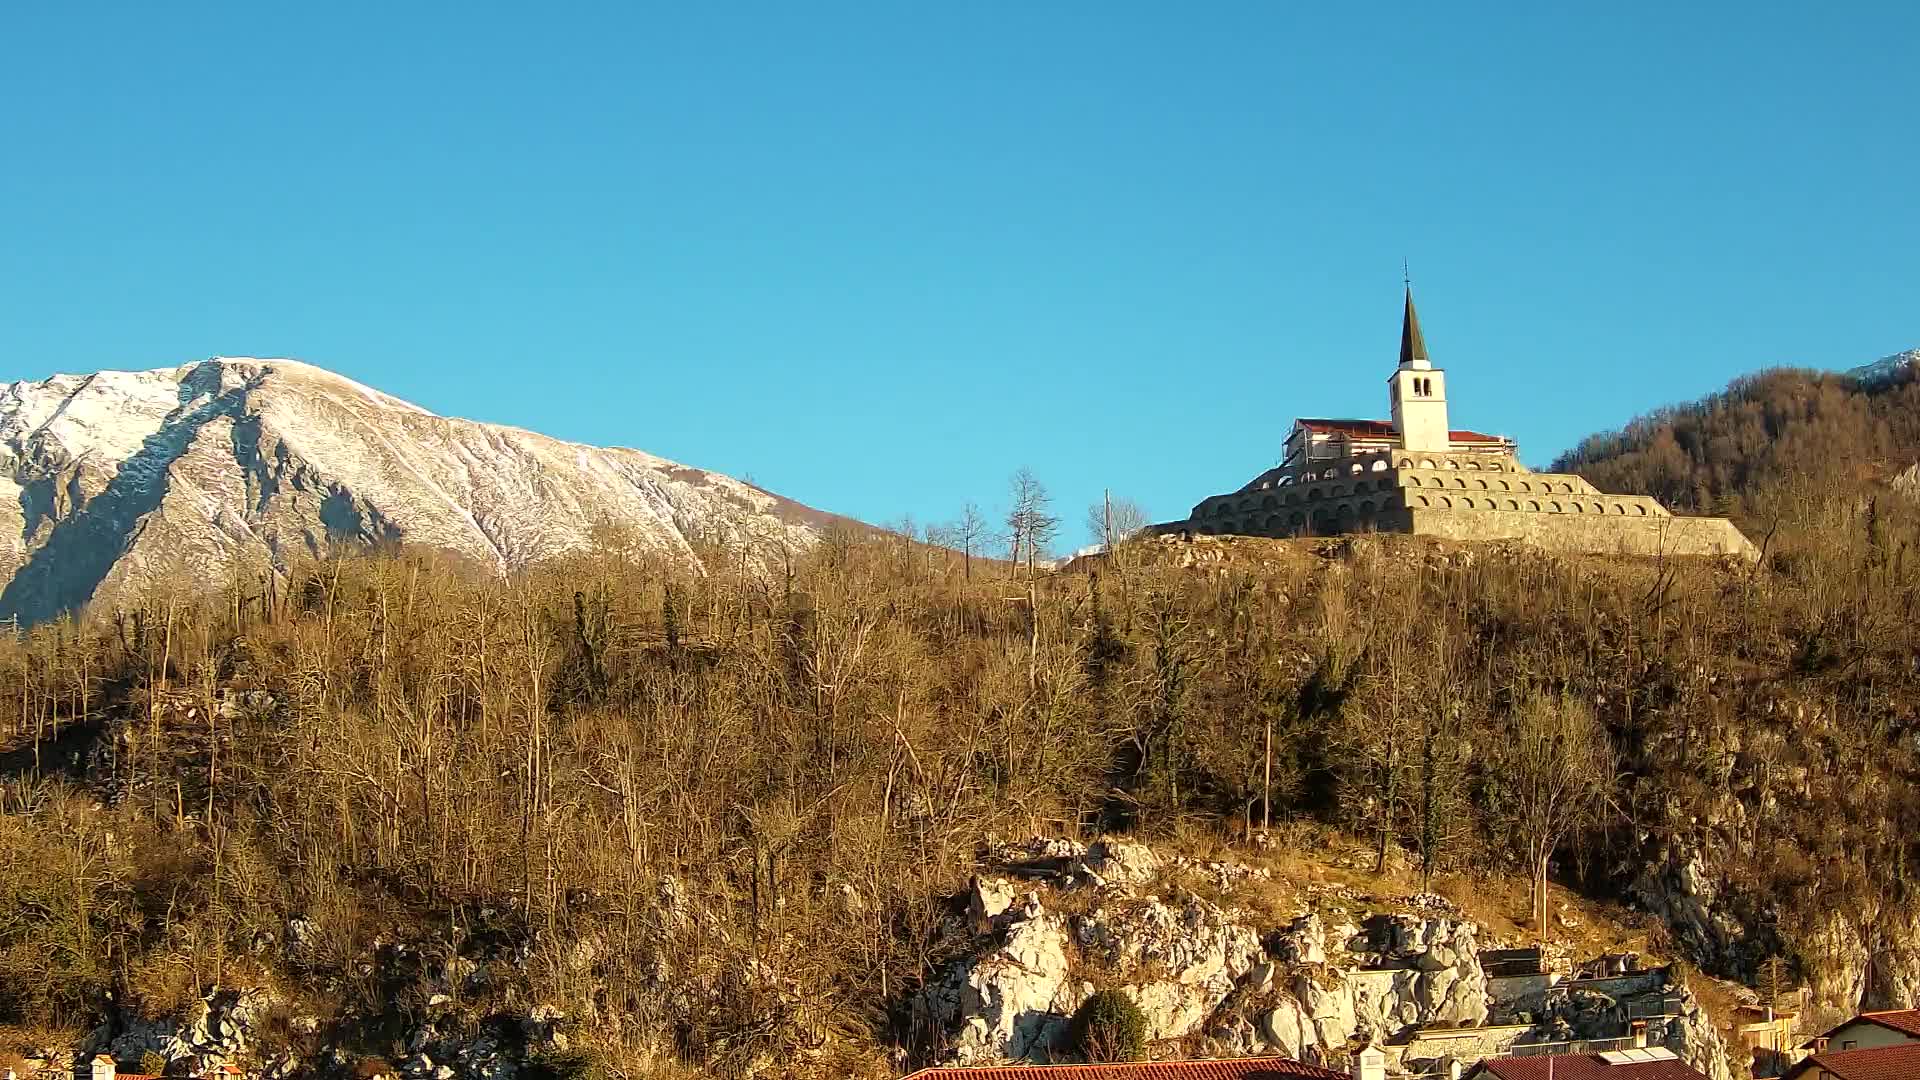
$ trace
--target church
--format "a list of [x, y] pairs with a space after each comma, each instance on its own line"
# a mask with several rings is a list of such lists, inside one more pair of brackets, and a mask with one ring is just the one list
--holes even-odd
[[1390, 419], [1297, 418], [1285, 440], [1281, 462], [1235, 491], [1202, 499], [1187, 519], [1156, 526], [1158, 533], [1281, 537], [1374, 531], [1419, 534], [1467, 541], [1518, 540], [1559, 552], [1638, 555], [1718, 555], [1757, 560], [1756, 547], [1727, 519], [1677, 516], [1650, 497], [1602, 493], [1578, 475], [1532, 472], [1519, 462], [1514, 440], [1450, 426], [1447, 374], [1431, 362], [1409, 285], [1406, 293], [1398, 363], [1387, 379]]

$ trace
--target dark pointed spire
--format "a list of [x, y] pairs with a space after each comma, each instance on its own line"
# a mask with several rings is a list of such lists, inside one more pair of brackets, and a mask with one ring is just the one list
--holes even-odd
[[1403, 367], [1430, 367], [1430, 361], [1411, 294], [1411, 289], [1409, 284], [1406, 290], [1399, 364]]

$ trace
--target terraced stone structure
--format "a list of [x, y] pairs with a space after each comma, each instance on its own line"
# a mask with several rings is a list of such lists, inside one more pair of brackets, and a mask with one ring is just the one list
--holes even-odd
[[1449, 427], [1443, 371], [1431, 365], [1409, 288], [1406, 298], [1399, 364], [1390, 378], [1391, 420], [1297, 419], [1286, 441], [1284, 461], [1236, 491], [1207, 498], [1185, 520], [1158, 526], [1156, 532], [1283, 537], [1371, 531], [1408, 533], [1460, 540], [1518, 540], [1562, 552], [1643, 555], [1725, 555], [1757, 560], [1758, 550], [1731, 522], [1720, 518], [1675, 516], [1651, 497], [1606, 494], [1575, 474], [1534, 473], [1519, 463], [1512, 439]]

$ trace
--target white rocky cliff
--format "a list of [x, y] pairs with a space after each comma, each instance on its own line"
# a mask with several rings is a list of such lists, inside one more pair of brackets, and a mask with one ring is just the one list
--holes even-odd
[[981, 944], [971, 956], [953, 965], [915, 1004], [931, 1055], [947, 1064], [1074, 1060], [1068, 1036], [1070, 1016], [1097, 989], [1119, 989], [1142, 1008], [1152, 1041], [1175, 1041], [1186, 1056], [1277, 1054], [1344, 1068], [1351, 1049], [1369, 1041], [1386, 1051], [1391, 1075], [1422, 1074], [1509, 1051], [1514, 1044], [1618, 1039], [1626, 1033], [1626, 1016], [1656, 1016], [1648, 1035], [1716, 1080], [1732, 1076], [1718, 1030], [1684, 987], [1670, 987], [1661, 972], [1596, 983], [1492, 980], [1482, 967], [1481, 952], [1501, 945], [1436, 896], [1379, 901], [1327, 887], [1284, 923], [1273, 927], [1235, 900], [1260, 894], [1268, 872], [1230, 864], [1161, 858], [1139, 844], [1039, 839], [1005, 852], [1006, 875], [977, 877], [968, 899], [970, 925]]
[[0, 396], [0, 616], [36, 622], [103, 596], [168, 580], [219, 584], [235, 564], [263, 566], [348, 545], [393, 541], [445, 549], [502, 572], [616, 538], [634, 550], [695, 563], [704, 541], [718, 542], [768, 565], [813, 542], [830, 517], [741, 482], [632, 450], [594, 448], [508, 427], [442, 417], [316, 367], [288, 360], [218, 358], [173, 369], [58, 376], [7, 386]]

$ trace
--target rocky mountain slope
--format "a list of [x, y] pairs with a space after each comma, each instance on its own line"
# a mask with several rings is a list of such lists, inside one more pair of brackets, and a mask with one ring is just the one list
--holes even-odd
[[1846, 374], [1868, 386], [1876, 386], [1895, 381], [1920, 364], [1920, 349], [1911, 349], [1890, 355], [1872, 363], [1849, 370]]
[[[1562, 940], [1547, 952], [1559, 979], [1487, 966], [1516, 944], [1439, 895], [1374, 895], [1334, 881], [1282, 881], [1269, 866], [1187, 855], [1113, 837], [1086, 842], [1058, 836], [1008, 844], [982, 858], [965, 903], [939, 930], [952, 957], [905, 1006], [906, 1021], [921, 1057], [961, 1065], [1079, 1060], [1068, 1018], [1097, 990], [1122, 993], [1141, 1009], [1154, 1056], [1230, 1057], [1277, 1054], [1346, 1070], [1356, 1047], [1371, 1043], [1384, 1051], [1389, 1076], [1445, 1076], [1451, 1067], [1522, 1049], [1585, 1052], [1622, 1045], [1633, 1018], [1647, 1022], [1647, 1044], [1665, 1048], [1713, 1080], [1731, 1080], [1745, 1071], [1683, 973], [1658, 966], [1585, 978], [1565, 977], [1590, 957]], [[99, 1052], [127, 1062], [165, 1063], [172, 1074], [230, 1066], [267, 1079], [316, 1074], [382, 1075], [401, 1080], [526, 1080], [569, 1074], [567, 1054], [593, 1026], [620, 1023], [620, 1016], [578, 1015], [528, 990], [529, 953], [454, 927], [444, 937], [380, 942], [352, 960], [371, 976], [408, 989], [383, 1014], [328, 1013], [313, 1000], [316, 987], [273, 983], [212, 989], [175, 1014], [153, 1017], [118, 1009], [71, 1042], [50, 1036], [13, 1053], [28, 1069], [63, 1071]], [[730, 980], [693, 941], [715, 931], [717, 914], [671, 877], [637, 908], [668, 949], [655, 976], [671, 992], [704, 1001], [732, 994], [763, 998], [799, 1038], [717, 1073], [779, 1077], [790, 1066], [825, 1062], [824, 1032], [810, 1032], [804, 994], [766, 965], [748, 965]], [[315, 923], [300, 915], [255, 933], [251, 958], [287, 972], [309, 971], [323, 945]], [[351, 1049], [358, 1030], [381, 1029], [389, 1056], [368, 1063]], [[560, 944], [569, 964], [590, 967], [602, 944], [584, 937]], [[840, 1075], [872, 1075], [870, 1063], [844, 1065]]]
[[33, 623], [99, 598], [165, 581], [222, 582], [234, 567], [250, 569], [352, 545], [396, 541], [448, 550], [496, 571], [511, 571], [560, 553], [612, 541], [695, 565], [702, 540], [743, 547], [774, 563], [785, 548], [806, 548], [830, 517], [741, 482], [632, 450], [589, 447], [503, 426], [442, 417], [311, 365], [278, 359], [218, 358], [173, 369], [55, 376], [36, 383], [14, 382], [0, 396], [0, 616]]

